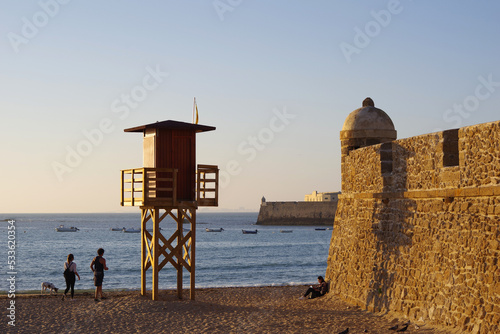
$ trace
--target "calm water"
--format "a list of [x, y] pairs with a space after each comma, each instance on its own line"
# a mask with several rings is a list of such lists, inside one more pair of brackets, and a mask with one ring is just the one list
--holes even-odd
[[[331, 231], [316, 231], [312, 226], [254, 226], [258, 213], [197, 213], [196, 269], [196, 287], [258, 286], [315, 283], [317, 275], [325, 275]], [[58, 288], [65, 287], [63, 265], [68, 253], [73, 253], [81, 279], [76, 285], [77, 289], [93, 289], [93, 277], [89, 265], [99, 247], [104, 248], [109, 271], [105, 273], [104, 289], [140, 289], [140, 233], [126, 233], [110, 231], [110, 227], [140, 227], [140, 214], [17, 214], [11, 215], [0, 215], [0, 219], [11, 218], [16, 219], [16, 287], [18, 291], [40, 289], [41, 281], [53, 282]], [[160, 272], [159, 285], [161, 289], [176, 288], [176, 271], [168, 265]], [[8, 291], [7, 272], [7, 246], [0, 253], [2, 268], [0, 274], [1, 290]], [[163, 235], [169, 237], [174, 230], [174, 220], [164, 220], [160, 225]], [[78, 227], [80, 231], [73, 233], [56, 232], [54, 228], [61, 224]], [[2, 221], [0, 228], [2, 244], [7, 245], [7, 222]], [[257, 235], [244, 235], [241, 229], [259, 229]], [[204, 231], [208, 228], [225, 228], [222, 233], [209, 233]], [[184, 270], [184, 286], [189, 287], [189, 273]], [[293, 233], [279, 233], [280, 229], [293, 230]], [[148, 271], [148, 287], [151, 285], [151, 271]]]

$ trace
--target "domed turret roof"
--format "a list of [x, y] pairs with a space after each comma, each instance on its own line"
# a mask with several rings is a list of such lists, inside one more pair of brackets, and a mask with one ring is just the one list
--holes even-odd
[[364, 100], [361, 108], [355, 110], [349, 114], [345, 121], [343, 125], [342, 131], [371, 130], [383, 130], [396, 131], [393, 123], [389, 116], [382, 110], [375, 107], [372, 99], [368, 97]]

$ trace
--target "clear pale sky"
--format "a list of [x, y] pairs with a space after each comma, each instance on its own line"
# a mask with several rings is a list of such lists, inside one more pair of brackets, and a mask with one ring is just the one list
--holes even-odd
[[162, 120], [192, 121], [193, 96], [197, 98], [200, 123], [217, 127], [216, 131], [199, 134], [197, 138], [197, 163], [218, 165], [223, 174], [219, 211], [257, 211], [263, 194], [270, 201], [301, 201], [308, 192], [340, 191], [340, 152], [339, 133], [346, 117], [368, 96], [393, 119], [399, 138], [498, 120], [500, 100], [500, 3], [496, 1], [367, 1], [297, 0], [85, 1], [68, 0], [14, 1], [2, 0], [0, 13], [1, 173], [0, 213], [71, 212], [137, 212], [137, 208], [120, 208], [120, 169], [142, 167], [142, 138], [140, 134], [124, 133], [123, 129]]

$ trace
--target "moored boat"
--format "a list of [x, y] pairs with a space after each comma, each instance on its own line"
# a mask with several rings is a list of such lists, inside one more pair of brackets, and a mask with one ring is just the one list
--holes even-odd
[[60, 225], [60, 226], [55, 228], [56, 231], [59, 232], [77, 232], [79, 229], [75, 227], [65, 227], [64, 225]]
[[221, 232], [225, 230], [222, 228], [215, 228], [217, 229], [210, 228], [206, 228], [206, 232]]
[[315, 228], [315, 230], [320, 231], [324, 231], [327, 229], [325, 228]]
[[[128, 228], [122, 227], [124, 228], [113, 228], [110, 230], [115, 231], [122, 231], [128, 233], [137, 233], [141, 232], [141, 229], [139, 228]], [[149, 229], [145, 229], [149, 232], [153, 232], [153, 228], [147, 228]], [[159, 228], [160, 232], [162, 229], [163, 228]]]
[[280, 233], [291, 233], [294, 231], [292, 230], [280, 230]]
[[123, 231], [125, 233], [140, 233], [141, 231], [141, 229], [131, 228], [124, 228]]
[[256, 230], [242, 230], [242, 233], [245, 234], [257, 234], [258, 232], [257, 228]]

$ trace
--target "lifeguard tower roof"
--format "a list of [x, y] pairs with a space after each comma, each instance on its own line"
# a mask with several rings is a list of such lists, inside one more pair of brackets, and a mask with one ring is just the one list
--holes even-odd
[[196, 133], [201, 132], [211, 131], [216, 129], [215, 127], [211, 126], [182, 122], [170, 120], [165, 121], [157, 122], [126, 129], [125, 128], [124, 132], [143, 132], [147, 129], [160, 129], [183, 130], [190, 130], [196, 132]]

